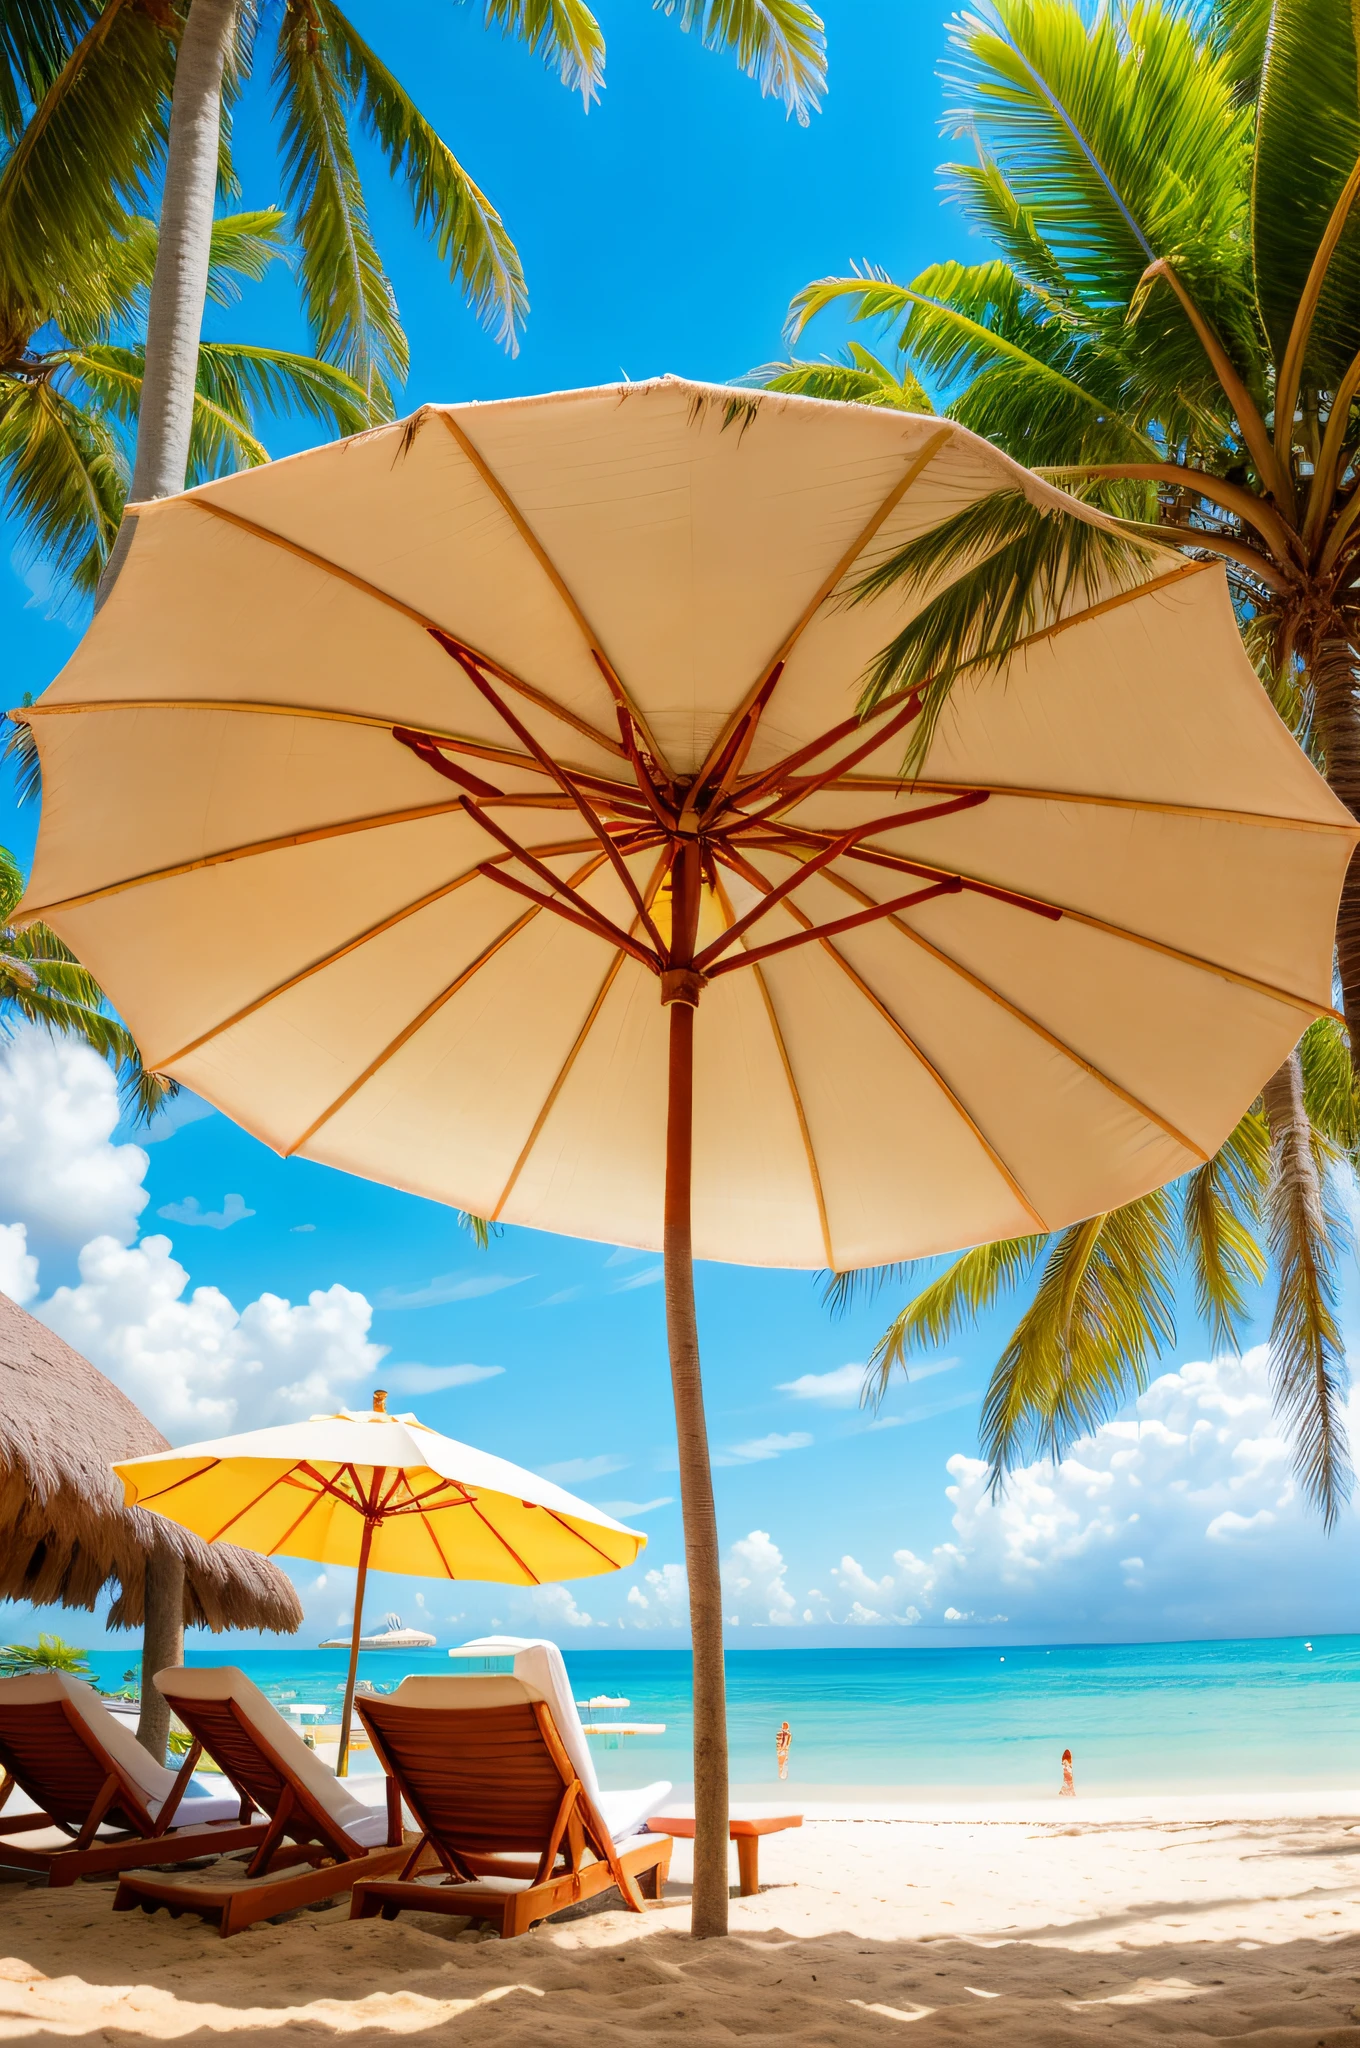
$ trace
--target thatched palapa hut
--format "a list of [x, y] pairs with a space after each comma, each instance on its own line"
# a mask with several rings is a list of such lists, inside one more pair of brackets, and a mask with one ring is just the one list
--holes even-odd
[[179, 1638], [184, 1624], [293, 1633], [303, 1618], [298, 1596], [288, 1578], [268, 1560], [226, 1542], [210, 1545], [164, 1518], [123, 1504], [123, 1488], [111, 1469], [112, 1461], [168, 1449], [167, 1441], [121, 1390], [57, 1335], [0, 1293], [0, 1597], [93, 1610], [103, 1589], [117, 1585], [107, 1622], [114, 1628], [144, 1627], [144, 1703], [151, 1695], [149, 1673], [179, 1659]]

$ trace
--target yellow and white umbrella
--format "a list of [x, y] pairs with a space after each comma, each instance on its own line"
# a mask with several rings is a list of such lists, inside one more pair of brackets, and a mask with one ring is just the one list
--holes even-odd
[[346, 1410], [118, 1463], [127, 1503], [161, 1514], [211, 1542], [225, 1539], [268, 1557], [288, 1556], [357, 1568], [356, 1598], [340, 1740], [339, 1771], [346, 1768], [365, 1584], [369, 1568], [401, 1574], [527, 1586], [621, 1569], [635, 1562], [647, 1538], [524, 1468], [439, 1434], [408, 1414], [388, 1414], [380, 1391], [370, 1414]]

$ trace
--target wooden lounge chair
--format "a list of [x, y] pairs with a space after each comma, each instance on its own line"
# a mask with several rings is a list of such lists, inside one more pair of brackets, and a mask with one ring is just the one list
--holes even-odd
[[363, 1777], [340, 1781], [239, 1668], [173, 1668], [157, 1674], [156, 1683], [180, 1719], [242, 1795], [270, 1816], [255, 1854], [239, 1879], [198, 1881], [141, 1870], [120, 1879], [114, 1910], [169, 1908], [174, 1915], [189, 1911], [215, 1921], [222, 1936], [229, 1936], [258, 1921], [347, 1891], [357, 1878], [394, 1870], [406, 1860], [400, 1804], [393, 1787], [373, 1775], [367, 1783], [385, 1803], [370, 1804], [357, 1794], [366, 1787]]
[[635, 1792], [601, 1796], [557, 1647], [526, 1643], [515, 1657], [513, 1675], [408, 1677], [391, 1696], [355, 1700], [375, 1750], [422, 1832], [400, 1874], [361, 1880], [352, 1894], [351, 1917], [391, 1917], [403, 1910], [439, 1911], [489, 1922], [509, 1938], [565, 1907], [616, 1886], [629, 1910], [644, 1911], [643, 1887], [660, 1900], [673, 1847], [669, 1836], [639, 1831], [670, 1789], [663, 1782]]
[[91, 1686], [54, 1671], [0, 1680], [0, 1865], [45, 1877], [49, 1886], [66, 1886], [85, 1876], [114, 1873], [140, 1865], [181, 1862], [260, 1844], [267, 1828], [263, 1819], [251, 1820], [251, 1802], [240, 1792], [210, 1794], [192, 1775], [199, 1751], [193, 1748], [177, 1772], [161, 1766], [139, 1745], [129, 1725], [108, 1712]]

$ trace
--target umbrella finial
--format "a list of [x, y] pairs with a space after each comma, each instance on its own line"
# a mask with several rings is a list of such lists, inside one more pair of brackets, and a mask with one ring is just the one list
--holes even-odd
[[374, 1414], [382, 1414], [386, 1412], [387, 1390], [374, 1390], [372, 1406]]

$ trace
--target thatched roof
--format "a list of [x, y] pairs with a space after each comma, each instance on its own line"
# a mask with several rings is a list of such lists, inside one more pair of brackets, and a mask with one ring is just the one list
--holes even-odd
[[167, 1441], [125, 1395], [76, 1350], [0, 1293], [0, 1597], [91, 1609], [111, 1581], [119, 1588], [107, 1617], [112, 1627], [137, 1627], [143, 1620], [144, 1566], [149, 1555], [170, 1548], [185, 1564], [185, 1622], [215, 1629], [259, 1629], [292, 1633], [301, 1624], [302, 1610], [291, 1581], [273, 1564], [234, 1545], [206, 1543], [165, 1519], [123, 1504], [122, 1486], [110, 1469], [114, 1460], [168, 1449]]

